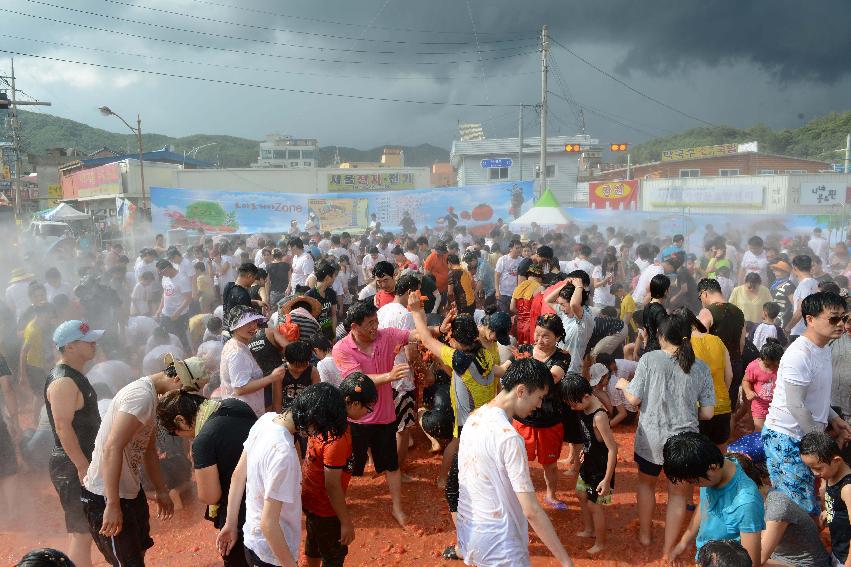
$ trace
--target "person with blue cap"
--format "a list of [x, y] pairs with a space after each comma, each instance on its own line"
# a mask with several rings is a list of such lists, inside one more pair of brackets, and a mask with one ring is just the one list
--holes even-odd
[[91, 537], [81, 501], [81, 486], [91, 460], [97, 433], [101, 422], [95, 390], [83, 372], [84, 366], [95, 357], [96, 343], [105, 331], [90, 329], [88, 324], [79, 320], [70, 320], [62, 323], [54, 330], [53, 341], [59, 352], [59, 361], [47, 378], [44, 389], [45, 406], [54, 438], [54, 447], [49, 464], [49, 473], [64, 512], [66, 529], [69, 535], [68, 553], [76, 565], [91, 566]]

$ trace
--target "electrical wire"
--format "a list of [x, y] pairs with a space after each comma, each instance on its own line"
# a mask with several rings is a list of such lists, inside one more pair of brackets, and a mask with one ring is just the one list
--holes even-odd
[[376, 97], [344, 93], [335, 93], [305, 89], [298, 89], [272, 86], [253, 83], [232, 81], [220, 79], [140, 69], [53, 57], [0, 48], [0, 52], [15, 55], [57, 62], [68, 63], [106, 69], [141, 73], [156, 76], [201, 81], [210, 83], [275, 91], [322, 96], [379, 102], [403, 103], [421, 105], [461, 107], [478, 107], [482, 108], [495, 107], [515, 107], [519, 104], [506, 104], [466, 103], [443, 101], [425, 101], [386, 97]]
[[678, 114], [709, 126], [716, 126], [715, 124], [693, 115], [678, 109], [665, 102], [658, 99], [639, 90], [622, 80], [601, 68], [572, 50], [553, 38], [550, 38], [553, 43], [565, 51], [600, 73], [635, 93], [653, 102]]
[[550, 61], [552, 63], [553, 73], [564, 95], [572, 102], [569, 103], [571, 112], [574, 116], [577, 126], [581, 123], [580, 113], [576, 108], [580, 106], [576, 102], [575, 98], [569, 88], [561, 73], [555, 58], [551, 58]]
[[[109, 29], [37, 15], [21, 12], [0, 7], [0, 11], [39, 20], [56, 23], [133, 38], [203, 49], [280, 59], [342, 64], [377, 65], [444, 65], [476, 63], [472, 60], [440, 61], [416, 61], [410, 62], [388, 61], [371, 61], [339, 60], [265, 53], [233, 48], [228, 48], [185, 42]], [[502, 60], [532, 53], [533, 52], [522, 52], [506, 56], [494, 57], [487, 60]]]
[[534, 71], [497, 75], [481, 76], [477, 75], [463, 76], [440, 76], [423, 74], [407, 75], [391, 75], [373, 76], [361, 74], [356, 75], [336, 73], [320, 73], [293, 71], [263, 67], [254, 67], [172, 58], [133, 52], [113, 50], [39, 39], [8, 34], [0, 34], [0, 38], [13, 39], [17, 41], [27, 41], [47, 45], [77, 49], [111, 55], [128, 56], [196, 66], [204, 66], [227, 69], [280, 74], [316, 77], [374, 80], [451, 80], [461, 78], [487, 80], [497, 78], [504, 78], [535, 74], [540, 72]]
[[[658, 134], [654, 134], [646, 130], [629, 124], [613, 117], [604, 111], [595, 108], [584, 104], [580, 106], [585, 110], [586, 110], [600, 117], [619, 125], [646, 135], [652, 138], [658, 136]], [[565, 97], [558, 93], [549, 90], [548, 93], [570, 104], [570, 101]]]

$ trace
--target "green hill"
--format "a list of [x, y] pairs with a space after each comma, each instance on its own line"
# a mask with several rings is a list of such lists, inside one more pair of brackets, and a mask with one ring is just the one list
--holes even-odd
[[[136, 151], [137, 145], [134, 135], [110, 132], [68, 119], [46, 114], [19, 110], [22, 144], [26, 153], [38, 155], [43, 154], [50, 148], [76, 148], [87, 154], [106, 146], [116, 152]], [[200, 134], [178, 138], [152, 133], [145, 133], [143, 123], [143, 144], [147, 151], [170, 145], [179, 153], [213, 142], [217, 144], [198, 150], [197, 159], [220, 163], [222, 167], [247, 167], [256, 160], [259, 152], [259, 141], [231, 136]], [[344, 147], [327, 146], [320, 149], [320, 166], [331, 165], [336, 150], [343, 161], [379, 161], [384, 146], [366, 150]], [[403, 146], [407, 166], [430, 166], [437, 161], [448, 161], [448, 150], [427, 144], [409, 147]], [[0, 120], [0, 139], [7, 137]]]
[[726, 126], [696, 128], [671, 136], [652, 139], [635, 146], [632, 151], [632, 163], [644, 163], [659, 160], [664, 150], [753, 141], [758, 141], [761, 152], [830, 161], [843, 157], [841, 153], [832, 151], [845, 146], [845, 137], [851, 130], [851, 111], [843, 113], [831, 113], [814, 119], [801, 127], [781, 130], [773, 130], [762, 124], [743, 129]]

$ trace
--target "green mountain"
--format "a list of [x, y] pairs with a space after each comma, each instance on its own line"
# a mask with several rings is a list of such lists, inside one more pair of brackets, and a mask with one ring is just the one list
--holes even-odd
[[[135, 136], [110, 132], [68, 119], [46, 114], [19, 110], [22, 146], [27, 154], [42, 155], [50, 148], [76, 148], [87, 154], [106, 146], [116, 152], [135, 152], [137, 147]], [[256, 160], [259, 152], [259, 141], [231, 136], [200, 134], [177, 138], [153, 133], [145, 133], [143, 123], [143, 145], [146, 150], [158, 149], [166, 145], [172, 145], [175, 152], [181, 153], [206, 144], [216, 143], [198, 151], [196, 158], [213, 162], [218, 161], [222, 167], [247, 167]], [[384, 146], [366, 150], [344, 147], [329, 146], [320, 148], [320, 166], [326, 166], [332, 164], [336, 151], [343, 161], [379, 161]], [[407, 166], [430, 166], [437, 161], [448, 162], [449, 150], [426, 144], [411, 147], [403, 146]], [[0, 120], [0, 139], [7, 137]]]
[[814, 119], [801, 127], [779, 130], [773, 130], [762, 124], [743, 129], [726, 126], [696, 128], [671, 136], [652, 139], [635, 146], [631, 152], [633, 163], [643, 163], [660, 160], [663, 151], [667, 150], [730, 143], [741, 143], [755, 140], [759, 142], [759, 148], [761, 152], [828, 161], [833, 161], [844, 157], [842, 153], [832, 151], [845, 146], [845, 137], [851, 130], [851, 111], [843, 113], [831, 113]]

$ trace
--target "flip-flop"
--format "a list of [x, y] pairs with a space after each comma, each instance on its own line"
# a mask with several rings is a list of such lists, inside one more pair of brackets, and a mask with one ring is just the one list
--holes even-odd
[[559, 511], [564, 511], [568, 510], [568, 506], [565, 502], [558, 500], [553, 500], [546, 498], [544, 500], [545, 506], [552, 510]]
[[461, 560], [462, 558], [457, 555], [456, 551], [456, 547], [454, 544], [449, 546], [443, 551], [441, 555], [444, 559], [451, 560]]

